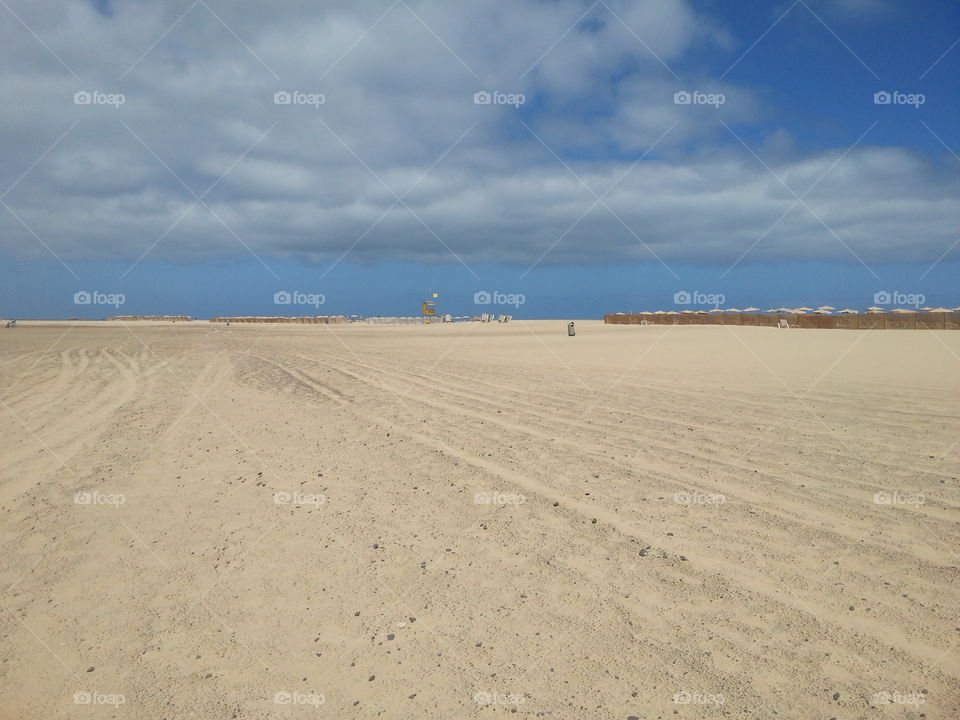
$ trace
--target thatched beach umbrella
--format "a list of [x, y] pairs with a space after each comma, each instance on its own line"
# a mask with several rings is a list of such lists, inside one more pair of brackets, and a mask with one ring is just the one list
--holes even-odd
[[930, 312], [951, 312], [951, 310], [947, 308], [933, 308], [928, 311]]
[[686, 310], [682, 311], [682, 314], [697, 314], [697, 312], [692, 310]]
[[809, 312], [813, 310], [812, 308], [806, 307], [800, 307], [795, 309], [797, 310], [795, 311], [802, 312]]
[[849, 309], [843, 309], [838, 311], [838, 314], [857, 314], [859, 313], [855, 310], [851, 309], [847, 308]]
[[723, 312], [738, 313], [742, 311], [736, 308], [729, 308]]
[[865, 309], [869, 310], [867, 311], [874, 312], [882, 312], [883, 308], [875, 306], [871, 306]]
[[824, 310], [831, 311], [837, 309], [833, 307], [828, 305], [826, 305], [818, 307], [818, 310]]
[[913, 313], [916, 311], [902, 308], [896, 308], [892, 310], [889, 312], [896, 313], [904, 314], [907, 313]]
[[708, 311], [711, 313], [720, 313], [725, 312], [725, 311], [719, 308], [714, 308]]
[[814, 314], [828, 315], [832, 314], [830, 310], [823, 308], [825, 309], [819, 309], [814, 311]]
[[756, 312], [760, 310], [759, 308], [750, 306], [752, 307], [750, 307], [744, 308], [742, 312]]

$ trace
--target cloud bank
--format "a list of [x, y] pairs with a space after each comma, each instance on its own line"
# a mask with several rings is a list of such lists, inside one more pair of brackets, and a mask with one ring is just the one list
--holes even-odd
[[759, 90], [710, 77], [696, 60], [704, 51], [737, 58], [731, 33], [684, 2], [478, 1], [464, 5], [434, 0], [264, 3], [210, 0], [155, 5], [131, 1], [62, 4], [12, 1], [0, 34], [0, 66], [6, 106], [0, 129], [6, 159], [0, 171], [0, 248], [14, 256], [77, 259], [151, 258], [187, 262], [238, 256], [295, 257], [324, 262], [394, 260], [543, 263], [705, 260], [727, 265], [750, 260], [831, 259], [910, 262], [936, 259], [956, 240], [960, 219], [956, 169], [904, 148], [871, 145], [872, 118], [867, 116], [847, 146], [800, 153], [771, 119], [776, 114]]

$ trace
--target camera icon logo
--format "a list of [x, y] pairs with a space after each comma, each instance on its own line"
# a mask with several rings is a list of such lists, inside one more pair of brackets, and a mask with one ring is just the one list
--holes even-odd
[[490, 92], [484, 91], [479, 91], [474, 93], [473, 100], [475, 105], [490, 105], [492, 102], [492, 96]]
[[273, 101], [275, 105], [287, 105], [291, 104], [292, 98], [291, 94], [286, 91], [279, 91], [274, 94]]
[[674, 694], [673, 699], [674, 703], [681, 704], [690, 704], [693, 699], [691, 693], [685, 691], [681, 691]]
[[92, 694], [89, 692], [82, 691], [80, 692], [74, 693], [73, 699], [75, 704], [91, 704], [92, 700]]
[[679, 291], [673, 294], [674, 304], [681, 305], [689, 305], [692, 301], [692, 297], [690, 293], [686, 291]]
[[273, 294], [273, 298], [274, 304], [281, 305], [287, 305], [291, 304], [292, 300], [292, 294], [286, 291], [279, 291]]
[[890, 493], [885, 491], [881, 491], [874, 494], [874, 504], [891, 504], [892, 500]]
[[92, 96], [90, 92], [86, 91], [79, 91], [74, 93], [73, 98], [74, 104], [79, 105], [87, 105], [91, 104], [92, 100]]
[[887, 105], [891, 104], [892, 100], [892, 94], [886, 91], [879, 91], [874, 94], [874, 104], [879, 105]]
[[81, 305], [87, 305], [91, 304], [92, 300], [92, 294], [86, 291], [79, 291], [74, 294], [73, 298], [74, 304]]
[[478, 305], [486, 305], [491, 304], [492, 300], [491, 292], [483, 291], [479, 291], [474, 294], [474, 303]]
[[890, 304], [892, 300], [891, 294], [887, 291], [879, 291], [874, 294], [874, 302], [879, 305], [882, 304]]
[[691, 104], [692, 98], [691, 94], [686, 91], [679, 91], [674, 94], [674, 103], [678, 105], [687, 105]]

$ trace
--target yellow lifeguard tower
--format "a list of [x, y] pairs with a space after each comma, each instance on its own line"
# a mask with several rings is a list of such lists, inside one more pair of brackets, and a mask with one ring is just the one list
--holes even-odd
[[438, 293], [432, 293], [432, 299], [423, 301], [422, 304], [422, 314], [425, 318], [425, 322], [429, 322], [431, 316], [436, 315], [436, 298], [438, 297]]

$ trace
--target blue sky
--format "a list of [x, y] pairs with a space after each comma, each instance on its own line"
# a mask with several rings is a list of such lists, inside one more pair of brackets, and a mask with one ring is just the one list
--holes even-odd
[[[923, 295], [928, 305], [960, 306], [960, 79], [960, 4], [946, 0], [810, 0], [787, 2], [522, 0], [451, 3], [427, 0], [263, 4], [220, 0], [155, 4], [120, 0], [56, 4], [10, 1], [0, 32], [5, 111], [0, 120], [0, 316], [99, 318], [111, 314], [414, 314], [427, 292], [439, 292], [442, 311], [464, 314], [491, 310], [473, 300], [482, 291], [524, 296], [523, 305], [494, 309], [523, 317], [596, 317], [606, 312], [673, 308], [676, 292], [722, 294], [728, 307], [818, 304], [864, 308], [882, 291]], [[282, 290], [324, 295], [322, 307], [276, 305], [273, 296]], [[73, 303], [78, 290], [125, 296], [122, 308]], [[523, 98], [513, 104], [475, 104], [475, 93], [497, 91]], [[891, 103], [876, 104], [875, 93], [890, 93]]]

